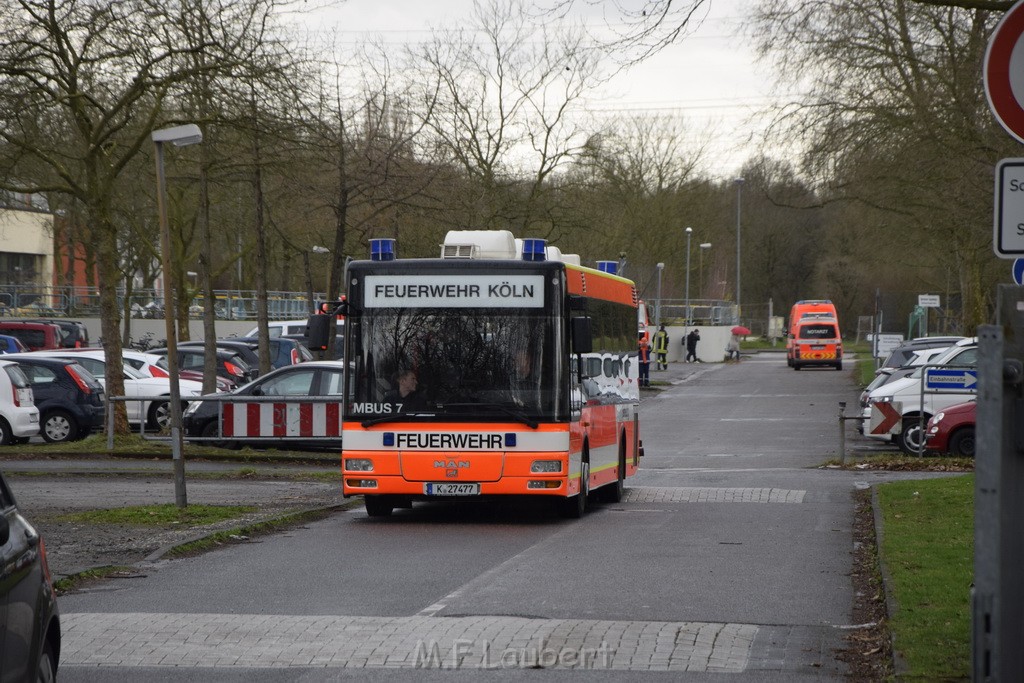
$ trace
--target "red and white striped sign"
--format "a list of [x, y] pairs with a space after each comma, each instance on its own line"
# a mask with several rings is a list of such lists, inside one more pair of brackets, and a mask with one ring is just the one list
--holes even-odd
[[223, 436], [240, 438], [245, 437], [338, 437], [341, 433], [340, 403], [281, 403], [259, 402], [249, 403], [235, 402], [225, 404], [223, 408]]

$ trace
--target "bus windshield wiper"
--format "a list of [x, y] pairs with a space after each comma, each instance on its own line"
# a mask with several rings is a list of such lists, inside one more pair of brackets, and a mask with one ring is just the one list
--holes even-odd
[[530, 427], [532, 429], [536, 429], [540, 423], [536, 419], [532, 418], [521, 411], [504, 404], [491, 402], [467, 403], [454, 403], [438, 404], [438, 409], [451, 408], [473, 408], [484, 407], [495, 408]]
[[433, 412], [417, 411], [409, 411], [411, 412], [389, 414], [364, 420], [360, 423], [363, 428], [383, 423], [402, 420], [408, 417], [428, 415], [432, 416], [437, 414]]

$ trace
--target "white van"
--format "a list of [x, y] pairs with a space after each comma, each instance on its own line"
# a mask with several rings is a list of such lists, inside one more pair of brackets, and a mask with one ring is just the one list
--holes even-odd
[[972, 375], [970, 368], [976, 368], [978, 354], [977, 337], [960, 341], [936, 358], [929, 361], [928, 366], [935, 365], [966, 369], [963, 385], [950, 388], [921, 390], [925, 367], [919, 368], [910, 375], [882, 385], [870, 393], [867, 400], [870, 411], [870, 421], [863, 431], [866, 437], [895, 442], [902, 452], [909, 454], [917, 454], [923, 443], [927, 421], [940, 410], [968, 400], [977, 393], [976, 370]]

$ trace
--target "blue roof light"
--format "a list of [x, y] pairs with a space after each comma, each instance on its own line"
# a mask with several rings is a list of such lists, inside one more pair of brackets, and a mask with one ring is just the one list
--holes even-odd
[[604, 261], [597, 261], [598, 270], [610, 274], [617, 274], [618, 266], [618, 261], [613, 261], [608, 260]]
[[371, 252], [371, 260], [376, 261], [390, 261], [396, 259], [395, 239], [391, 238], [378, 238], [370, 240]]
[[546, 260], [546, 242], [544, 239], [532, 238], [527, 238], [523, 240], [522, 260], [527, 261], [542, 261]]

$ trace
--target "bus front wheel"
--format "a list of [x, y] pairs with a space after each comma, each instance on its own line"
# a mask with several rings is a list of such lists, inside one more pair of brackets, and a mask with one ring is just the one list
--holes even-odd
[[578, 495], [561, 500], [561, 511], [563, 516], [568, 518], [577, 519], [581, 518], [585, 514], [589, 492], [589, 462], [584, 460], [581, 464], [580, 484]]
[[364, 503], [367, 514], [371, 517], [383, 517], [390, 516], [394, 507], [386, 497], [379, 495], [364, 495]]

